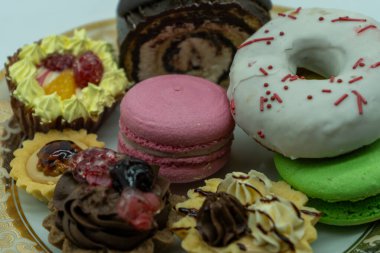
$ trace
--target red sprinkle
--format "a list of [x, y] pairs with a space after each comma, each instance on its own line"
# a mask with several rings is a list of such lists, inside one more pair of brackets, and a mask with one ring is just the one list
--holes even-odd
[[334, 83], [335, 79], [334, 75], [333, 77], [332, 75], [330, 78], [330, 83]]
[[377, 26], [373, 25], [369, 25], [357, 31], [358, 35], [359, 34], [369, 29], [377, 29]]
[[282, 103], [283, 102], [279, 95], [276, 93], [274, 93], [273, 96], [274, 100], [275, 99], [280, 103]]
[[319, 21], [323, 21], [324, 19], [324, 17], [319, 17]]
[[268, 83], [264, 83], [264, 87], [269, 87], [269, 84]]
[[342, 83], [344, 81], [342, 79], [338, 79], [337, 81], [338, 83]]
[[348, 22], [346, 21], [353, 22], [365, 22], [368, 20], [364, 19], [359, 19], [347, 17], [339, 17], [339, 18], [331, 20], [331, 22]]
[[264, 111], [264, 106], [265, 100], [264, 102], [265, 98], [261, 96], [260, 99], [260, 111]]
[[337, 106], [344, 100], [348, 97], [348, 94], [345, 94], [341, 96], [334, 104], [336, 106]]
[[264, 33], [269, 33], [269, 30], [265, 30]]
[[363, 76], [358, 76], [360, 77], [357, 77], [349, 81], [350, 85], [351, 84], [355, 82], [359, 81], [363, 79]]
[[235, 115], [236, 114], [235, 109], [235, 103], [233, 98], [230, 103], [230, 107], [232, 115]]
[[297, 17], [292, 15], [288, 15], [288, 17], [294, 20], [298, 19], [297, 18]]
[[274, 40], [274, 37], [266, 37], [262, 38], [259, 38], [248, 41], [242, 44], [237, 48], [240, 49], [251, 44], [258, 42], [265, 41], [269, 41]]
[[361, 58], [358, 60], [357, 61], [353, 66], [353, 69], [355, 69], [359, 66], [363, 67], [363, 60], [365, 59]]
[[351, 92], [357, 96], [357, 102], [359, 113], [361, 116], [363, 113], [363, 104], [367, 105], [367, 100], [358, 92], [355, 90]]
[[289, 74], [287, 75], [280, 81], [285, 82], [288, 80], [288, 79], [292, 77], [292, 76], [293, 75]]
[[278, 13], [278, 16], [285, 17], [287, 16], [283, 13]]
[[292, 82], [293, 81], [297, 80], [298, 78], [298, 76], [296, 75], [292, 75], [294, 76], [291, 76], [289, 80]]
[[282, 30], [279, 34], [280, 36], [284, 36], [285, 34]]
[[284, 86], [284, 90], [288, 90], [290, 88], [288, 86]]
[[274, 101], [275, 100], [275, 96], [272, 96], [271, 99], [271, 101]]
[[264, 139], [265, 137], [264, 132], [263, 134], [263, 130], [262, 132], [261, 130], [256, 133], [258, 134], [260, 138]]
[[272, 107], [272, 105], [271, 104], [267, 104], [267, 109], [271, 109]]
[[262, 73], [266, 76], [268, 76], [268, 74], [266, 70], [262, 68], [259, 69], [261, 73]]
[[268, 90], [267, 92], [266, 90], [266, 95], [270, 95], [271, 93], [272, 92]]
[[267, 45], [271, 45], [271, 41], [267, 41], [266, 43]]
[[293, 14], [297, 14], [300, 13], [300, 12], [302, 8], [300, 7], [298, 7], [293, 13]]
[[268, 102], [268, 98], [264, 98], [264, 102]]
[[323, 89], [322, 92], [325, 93], [331, 93], [331, 90], [329, 89]]
[[380, 62], [377, 62], [373, 64], [369, 67], [372, 68], [376, 68], [380, 66]]
[[308, 100], [312, 100], [313, 98], [313, 96], [312, 95], [308, 95], [307, 98]]
[[269, 70], [272, 70], [273, 68], [272, 64], [271, 66], [270, 64], [268, 67]]

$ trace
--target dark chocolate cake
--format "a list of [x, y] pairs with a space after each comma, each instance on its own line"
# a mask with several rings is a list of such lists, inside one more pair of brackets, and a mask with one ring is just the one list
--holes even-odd
[[125, 69], [129, 78], [137, 82], [154, 76], [172, 73], [190, 74], [203, 77], [224, 86], [228, 86], [228, 73], [237, 47], [252, 34], [270, 19], [269, 12], [272, 6], [270, 0], [138, 0], [120, 0], [118, 8], [118, 43], [120, 47], [120, 63]]

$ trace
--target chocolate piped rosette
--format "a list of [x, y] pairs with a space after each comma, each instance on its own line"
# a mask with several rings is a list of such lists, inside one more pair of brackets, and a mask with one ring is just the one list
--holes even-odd
[[172, 73], [189, 74], [203, 77], [215, 82], [227, 86], [229, 69], [234, 55], [238, 46], [270, 19], [269, 12], [272, 6], [270, 0], [239, 0], [235, 1], [217, 0], [212, 1], [200, 0], [179, 1], [163, 0], [146, 0], [140, 1], [120, 0], [118, 8], [118, 40], [120, 48], [120, 65], [125, 68], [128, 77], [136, 83], [154, 76]]
[[35, 132], [46, 132], [51, 129], [58, 129], [71, 128], [76, 130], [85, 129], [91, 132], [96, 131], [124, 93], [129, 84], [122, 69], [118, 68], [111, 45], [104, 41], [98, 41], [87, 38], [85, 30], [76, 30], [73, 37], [61, 35], [53, 35], [45, 38], [38, 42], [27, 45], [17, 51], [13, 56], [9, 57], [6, 67], [6, 78], [11, 96], [12, 109], [16, 118], [27, 137], [32, 138]]
[[282, 181], [276, 182], [271, 181], [262, 173], [253, 170], [248, 173], [234, 172], [227, 174], [224, 179], [213, 178], [205, 181], [205, 186], [188, 191], [188, 200], [176, 205], [175, 209], [184, 217], [174, 224], [171, 229], [182, 239], [182, 247], [189, 252], [214, 253], [218, 252], [229, 253], [243, 252], [266, 253], [285, 253], [291, 252], [302, 253], [313, 252], [310, 244], [318, 237], [314, 225], [319, 220], [320, 214], [316, 209], [304, 206], [308, 199], [303, 193], [291, 189], [289, 185]]
[[49, 230], [49, 242], [68, 253], [95, 252], [111, 253], [122, 252], [139, 252], [150, 253], [171, 242], [173, 238], [172, 234], [166, 227], [172, 217], [170, 213], [171, 209], [169, 187], [169, 182], [164, 178], [157, 176], [157, 170], [140, 160], [103, 148], [92, 148], [78, 153], [70, 159], [70, 170], [63, 174], [57, 184], [51, 204], [52, 212], [43, 222], [44, 227]]

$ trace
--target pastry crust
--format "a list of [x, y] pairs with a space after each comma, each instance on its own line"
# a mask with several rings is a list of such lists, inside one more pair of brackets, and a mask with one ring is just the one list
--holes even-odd
[[[55, 187], [55, 183], [59, 177], [52, 177], [44, 183], [35, 181], [28, 173], [27, 164], [32, 156], [48, 143], [55, 140], [69, 140], [79, 144], [87, 148], [90, 147], [104, 147], [105, 145], [103, 142], [97, 141], [97, 136], [94, 134], [87, 134], [86, 130], [75, 131], [66, 129], [62, 131], [52, 130], [45, 134], [41, 133], [36, 133], [33, 140], [24, 141], [21, 148], [17, 149], [14, 153], [15, 158], [10, 163], [11, 168], [10, 176], [17, 181], [16, 185], [43, 202], [47, 202], [51, 200]], [[36, 169], [36, 173], [44, 174]]]

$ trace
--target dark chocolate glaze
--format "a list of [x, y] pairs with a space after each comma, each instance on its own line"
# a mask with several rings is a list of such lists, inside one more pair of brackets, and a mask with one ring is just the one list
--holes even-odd
[[[128, 77], [136, 82], [140, 81], [138, 75], [139, 74], [140, 52], [139, 48], [145, 43], [157, 37], [164, 28], [171, 25], [180, 26], [186, 23], [194, 24], [194, 33], [200, 32], [195, 30], [206, 21], [210, 22], [219, 26], [228, 24], [237, 28], [248, 37], [271, 18], [268, 11], [271, 7], [271, 2], [267, 0], [160, 0], [156, 1], [150, 0], [137, 1], [121, 0], [118, 7], [118, 16], [117, 20], [118, 32], [118, 42], [120, 49], [120, 65], [126, 69]], [[211, 43], [215, 47], [220, 43], [232, 48], [234, 54], [238, 45], [235, 45], [224, 36], [221, 32], [210, 31], [209, 35], [201, 38], [210, 40], [210, 35], [216, 37], [221, 37], [225, 40], [218, 39], [218, 43]], [[163, 58], [162, 63], [168, 73], [180, 73], [175, 67], [170, 66], [169, 57]], [[228, 78], [228, 70], [233, 59], [218, 78], [219, 83]], [[166, 53], [166, 55], [175, 54], [177, 49], [173, 45]], [[190, 32], [188, 37], [198, 36]]]

